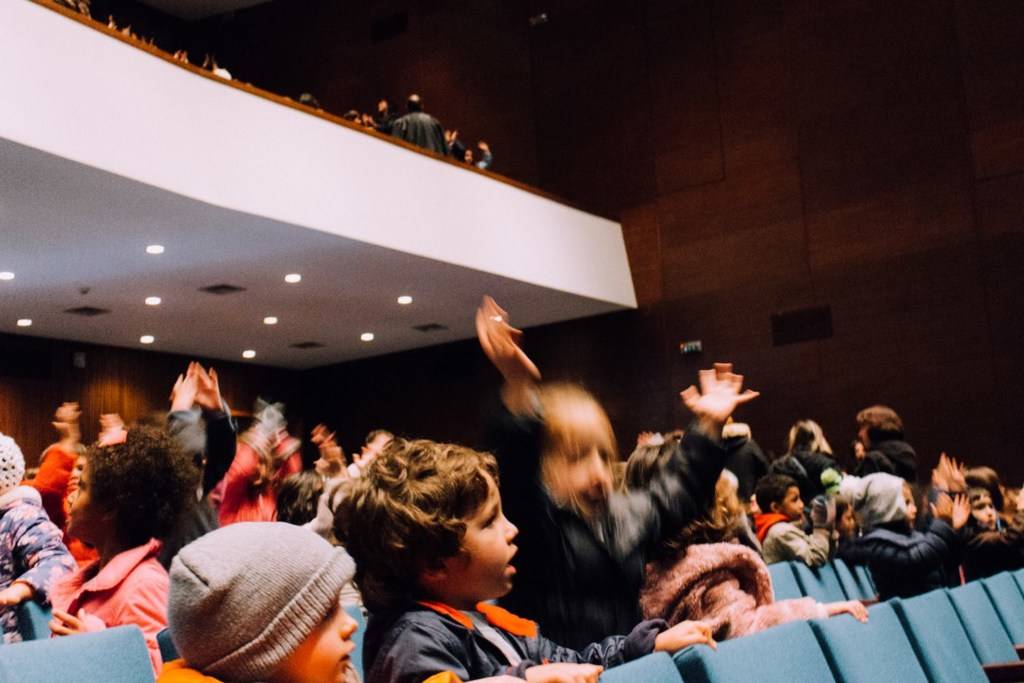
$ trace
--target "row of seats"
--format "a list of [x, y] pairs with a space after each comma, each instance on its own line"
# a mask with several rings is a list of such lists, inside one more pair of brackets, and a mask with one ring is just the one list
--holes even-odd
[[824, 620], [793, 622], [742, 638], [720, 643], [717, 652], [703, 645], [678, 652], [673, 659], [685, 683], [714, 683], [753, 680], [768, 683], [815, 683], [833, 681], [840, 683], [876, 683], [880, 681], [899, 681], [903, 683], [962, 683], [1024, 680], [1024, 667], [1015, 644], [1024, 643], [1024, 569], [1014, 575], [1007, 573], [952, 589], [938, 590], [909, 599], [894, 599], [869, 607], [869, 621], [865, 625], [846, 615]]
[[821, 567], [812, 569], [802, 562], [782, 562], [768, 565], [776, 600], [782, 600], [809, 597], [824, 603], [851, 600], [870, 602], [877, 600], [877, 592], [869, 570], [864, 565], [848, 565], [842, 560], [837, 558]]

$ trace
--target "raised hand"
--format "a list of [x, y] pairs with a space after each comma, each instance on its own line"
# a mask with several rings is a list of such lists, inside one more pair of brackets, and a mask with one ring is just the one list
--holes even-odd
[[506, 404], [512, 412], [525, 412], [529, 410], [533, 387], [541, 378], [540, 372], [536, 366], [523, 351], [520, 345], [523, 336], [522, 332], [509, 324], [509, 315], [490, 297], [485, 295], [476, 313], [476, 326], [479, 340], [484, 353], [504, 377], [506, 384], [503, 394]]
[[222, 398], [220, 392], [218, 376], [215, 369], [211, 367], [208, 372], [201, 367], [197, 362], [196, 381], [197, 389], [194, 401], [205, 411], [210, 412], [214, 412], [223, 410]]
[[97, 440], [97, 445], [104, 447], [125, 442], [127, 434], [123, 420], [117, 413], [105, 413], [100, 415], [99, 421], [100, 425], [100, 433]]
[[964, 527], [969, 520], [971, 515], [971, 507], [967, 495], [963, 494], [957, 494], [953, 501], [951, 517], [952, 526], [954, 530], [958, 530]]
[[717, 646], [712, 636], [710, 625], [706, 622], [696, 621], [684, 621], [660, 633], [655, 640], [655, 651], [663, 651], [672, 653], [689, 646], [699, 644], [705, 644], [716, 650]]
[[179, 375], [171, 391], [170, 397], [171, 403], [171, 411], [189, 411], [195, 403], [198, 390], [198, 372], [202, 367], [194, 361], [189, 363], [186, 373]]
[[737, 406], [748, 402], [758, 397], [760, 393], [749, 389], [741, 393], [743, 376], [732, 372], [732, 363], [716, 363], [713, 369], [699, 371], [700, 390], [691, 385], [681, 393], [683, 403], [697, 418], [700, 429], [706, 434], [716, 438], [720, 437], [722, 426]]
[[57, 431], [62, 442], [76, 442], [80, 439], [79, 422], [81, 412], [77, 402], [65, 402], [56, 410], [54, 422], [52, 424]]

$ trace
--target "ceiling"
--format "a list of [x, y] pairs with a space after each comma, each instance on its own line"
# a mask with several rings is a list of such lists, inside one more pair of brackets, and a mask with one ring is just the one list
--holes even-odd
[[200, 19], [265, 3], [269, 0], [139, 0], [145, 4], [171, 15], [188, 20]]
[[[202, 202], [0, 138], [0, 271], [15, 272], [14, 280], [0, 282], [0, 331], [240, 361], [243, 350], [256, 350], [254, 363], [293, 368], [307, 368], [473, 337], [473, 311], [483, 293], [493, 294], [512, 314], [514, 323], [528, 326], [621, 310], [620, 306]], [[88, 319], [63, 312], [80, 305], [108, 309], [110, 313]], [[197, 291], [222, 282], [246, 289], [240, 293], [218, 296]], [[158, 242], [167, 248], [161, 256], [146, 255], [145, 247]], [[413, 327], [426, 324], [443, 325], [443, 331], [421, 332]], [[290, 345], [310, 341], [324, 345], [303, 351]], [[284, 275], [301, 273], [301, 284], [286, 284]], [[141, 335], [154, 335], [156, 342], [144, 348], [139, 342]], [[148, 306], [143, 301], [150, 296], [161, 296], [161, 306]], [[397, 305], [400, 294], [414, 297], [412, 305]], [[277, 316], [278, 325], [263, 325], [264, 316]], [[17, 319], [31, 318], [31, 327], [17, 327]], [[370, 343], [359, 340], [364, 331], [376, 335]]]

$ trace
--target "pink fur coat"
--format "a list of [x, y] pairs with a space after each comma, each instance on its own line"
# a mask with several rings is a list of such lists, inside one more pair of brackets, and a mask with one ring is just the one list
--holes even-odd
[[721, 640], [741, 636], [793, 620], [825, 617], [824, 609], [813, 599], [805, 598], [775, 602], [768, 567], [756, 552], [739, 544], [719, 543], [688, 546], [684, 554], [647, 566], [645, 583], [641, 593], [641, 605], [645, 618], [664, 618], [671, 625], [687, 620], [709, 621], [715, 638]]

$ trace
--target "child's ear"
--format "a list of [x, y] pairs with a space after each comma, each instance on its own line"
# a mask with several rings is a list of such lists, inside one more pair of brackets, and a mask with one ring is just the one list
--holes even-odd
[[417, 583], [429, 593], [434, 593], [433, 588], [446, 582], [448, 577], [447, 567], [444, 563], [435, 564], [437, 565], [425, 567], [420, 570]]
[[778, 514], [781, 514], [781, 504], [777, 501], [772, 501], [769, 506], [770, 512]]

